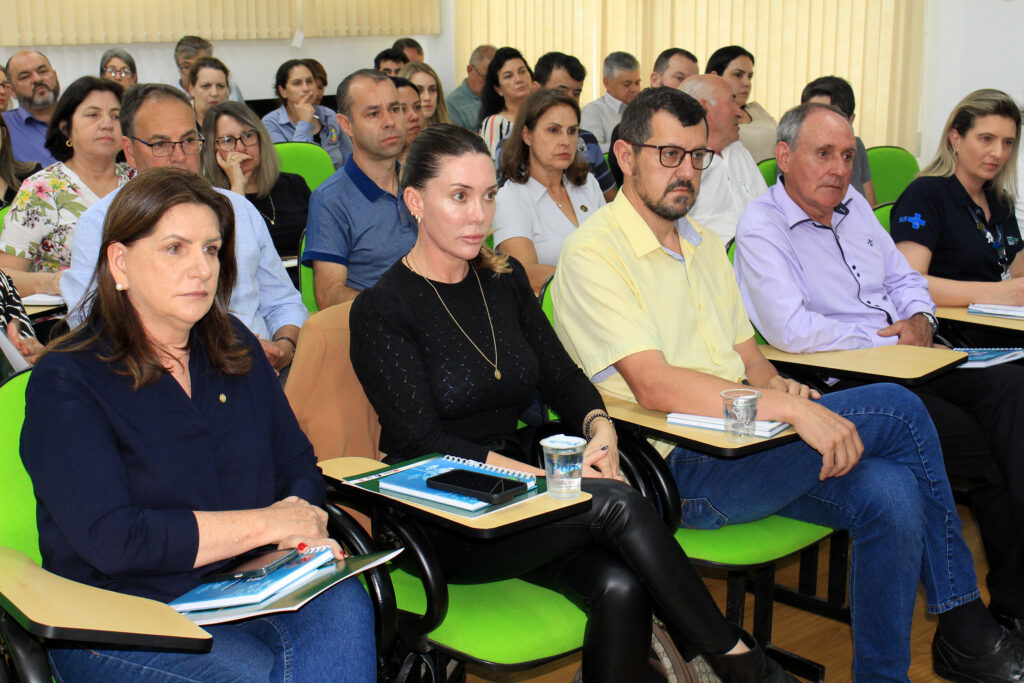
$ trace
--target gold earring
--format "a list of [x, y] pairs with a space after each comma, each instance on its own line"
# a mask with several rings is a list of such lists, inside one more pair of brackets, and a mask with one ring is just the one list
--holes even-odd
[[73, 147], [72, 143], [70, 139], [67, 139], [65, 143], [66, 147], [71, 148]]
[[417, 224], [420, 224], [422, 221], [422, 216], [419, 215], [415, 215], [414, 218], [416, 220]]

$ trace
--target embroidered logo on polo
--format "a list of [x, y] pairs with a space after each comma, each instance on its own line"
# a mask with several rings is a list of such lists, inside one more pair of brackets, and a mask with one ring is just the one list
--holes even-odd
[[910, 223], [913, 229], [917, 230], [926, 225], [926, 221], [922, 219], [919, 213], [916, 213], [912, 216], [901, 216], [898, 221], [900, 223]]

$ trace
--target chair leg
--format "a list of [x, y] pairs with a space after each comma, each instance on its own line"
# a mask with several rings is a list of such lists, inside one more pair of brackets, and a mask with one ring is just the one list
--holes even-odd
[[[830, 542], [829, 558], [828, 603], [836, 607], [842, 607], [846, 604], [847, 594], [848, 570], [850, 540], [848, 531], [840, 530], [831, 535]], [[849, 618], [847, 609], [847, 623]]]
[[726, 614], [726, 619], [742, 628], [744, 623], [745, 601], [747, 575], [745, 571], [740, 570], [738, 571], [729, 571], [727, 577]]
[[775, 593], [775, 568], [773, 564], [756, 569], [752, 578], [755, 598], [753, 634], [769, 656], [785, 669], [794, 675], [820, 683], [825, 683], [825, 667], [818, 663], [772, 645], [772, 628]]
[[802, 595], [811, 596], [817, 595], [817, 577], [819, 557], [819, 547], [817, 543], [804, 549], [800, 554], [799, 576], [798, 583], [798, 590]]

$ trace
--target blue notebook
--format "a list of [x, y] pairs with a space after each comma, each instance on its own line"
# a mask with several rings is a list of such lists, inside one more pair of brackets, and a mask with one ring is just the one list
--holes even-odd
[[470, 511], [477, 511], [492, 504], [469, 496], [429, 488], [425, 482], [429, 478], [456, 469], [472, 470], [486, 474], [519, 480], [525, 483], [528, 491], [536, 488], [536, 477], [530, 474], [493, 466], [449, 455], [423, 460], [408, 466], [396, 468], [390, 474], [386, 473], [379, 480], [378, 484], [381, 489]]
[[307, 550], [289, 562], [265, 576], [246, 579], [231, 579], [201, 584], [168, 604], [179, 612], [210, 609], [258, 603], [290, 585], [313, 573], [320, 567], [333, 559], [333, 550], [327, 546], [318, 546]]

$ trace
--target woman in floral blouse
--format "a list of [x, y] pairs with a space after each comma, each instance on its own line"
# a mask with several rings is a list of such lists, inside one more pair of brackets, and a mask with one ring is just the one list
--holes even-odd
[[0, 266], [11, 278], [23, 296], [38, 293], [59, 294], [60, 271], [70, 266], [74, 229], [79, 217], [92, 204], [129, 180], [134, 173], [127, 165], [114, 163], [122, 138], [119, 117], [122, 87], [115, 82], [87, 76], [74, 81], [61, 96], [47, 130], [46, 147], [59, 161], [26, 179], [11, 205], [0, 232]]

